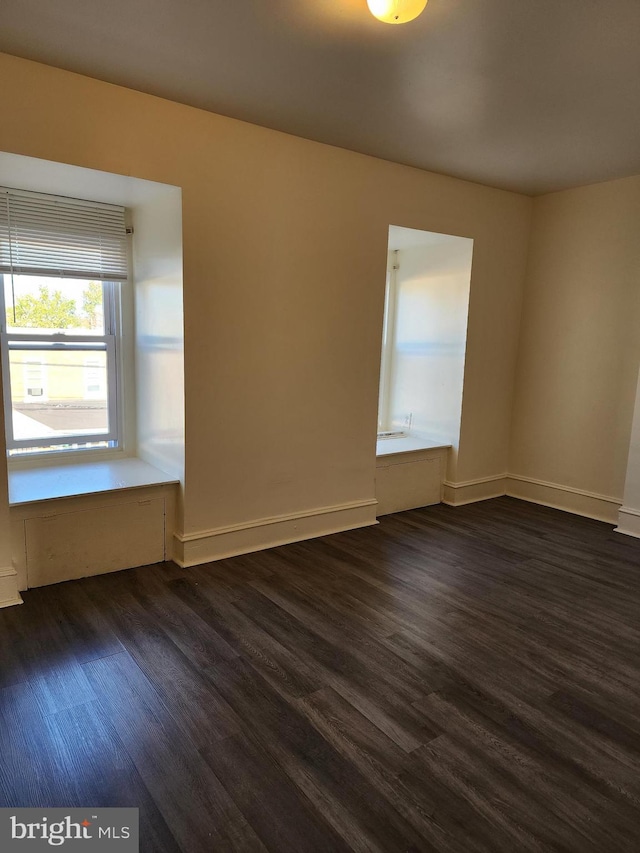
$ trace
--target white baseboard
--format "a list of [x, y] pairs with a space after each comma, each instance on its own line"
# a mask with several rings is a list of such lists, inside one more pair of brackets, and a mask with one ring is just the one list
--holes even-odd
[[24, 603], [18, 589], [18, 579], [16, 570], [12, 567], [0, 569], [0, 608], [8, 607]]
[[443, 503], [456, 507], [505, 495], [507, 473], [458, 483], [443, 481]]
[[[618, 513], [621, 501], [613, 497], [509, 473], [457, 483], [445, 481], [443, 485], [443, 502], [455, 507], [504, 495], [547, 506], [609, 523], [615, 523], [618, 519]], [[631, 515], [625, 517], [624, 524], [620, 523], [620, 531], [640, 536], [640, 512], [632, 522]]]
[[616, 532], [637, 538], [640, 538], [640, 511], [628, 507], [622, 506], [619, 511], [618, 516], [618, 525], [615, 529]]
[[613, 497], [590, 492], [562, 485], [513, 474], [508, 474], [506, 495], [524, 500], [608, 523], [616, 523], [621, 501]]
[[260, 519], [249, 522], [188, 534], [174, 534], [174, 561], [182, 567], [189, 567], [294, 542], [357, 528], [376, 524], [376, 499], [349, 503], [319, 508], [303, 512]]

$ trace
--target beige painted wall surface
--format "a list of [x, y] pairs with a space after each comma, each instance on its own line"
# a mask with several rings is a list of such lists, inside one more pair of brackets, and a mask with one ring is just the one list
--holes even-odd
[[640, 352], [640, 176], [547, 195], [535, 200], [530, 253], [523, 313], [509, 471], [514, 474], [563, 485], [622, 500]]
[[171, 184], [183, 188], [186, 433], [185, 533], [314, 508], [371, 499], [374, 495], [376, 413], [388, 227], [390, 223], [475, 239], [462, 430], [458, 475], [461, 481], [505, 472], [521, 297], [531, 204], [528, 198], [408, 168], [278, 133], [15, 58], [0, 55], [2, 121], [0, 149]]

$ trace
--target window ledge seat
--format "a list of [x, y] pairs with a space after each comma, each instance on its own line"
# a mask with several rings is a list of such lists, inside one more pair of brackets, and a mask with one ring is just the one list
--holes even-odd
[[376, 458], [397, 454], [436, 449], [449, 449], [451, 445], [434, 441], [418, 436], [405, 435], [401, 437], [380, 438], [377, 440], [376, 453]]
[[50, 500], [134, 489], [157, 485], [177, 484], [179, 479], [171, 477], [164, 472], [138, 459], [137, 458], [68, 464], [25, 469], [15, 469], [9, 472], [9, 505], [14, 506]]

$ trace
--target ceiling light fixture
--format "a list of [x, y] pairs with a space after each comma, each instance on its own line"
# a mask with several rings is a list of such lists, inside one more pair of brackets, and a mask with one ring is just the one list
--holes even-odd
[[426, 7], [428, 0], [367, 0], [368, 6], [372, 14], [381, 21], [392, 24], [399, 24], [411, 21], [419, 16]]

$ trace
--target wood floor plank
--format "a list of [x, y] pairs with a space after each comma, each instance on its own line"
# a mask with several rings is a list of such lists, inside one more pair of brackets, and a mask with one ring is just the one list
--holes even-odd
[[170, 583], [170, 590], [201, 618], [214, 624], [227, 643], [282, 694], [295, 697], [304, 696], [318, 689], [321, 682], [313, 667], [302, 660], [296, 650], [289, 650], [279, 642], [235, 605], [241, 596], [235, 596], [232, 602], [221, 603], [216, 596], [216, 588], [185, 579]]
[[62, 768], [61, 758], [57, 744], [46, 737], [46, 718], [34, 690], [28, 681], [0, 690], [0, 807], [65, 807], [72, 795]]
[[[557, 843], [566, 845], [583, 834], [583, 850], [601, 851], [608, 841], [607, 823], [613, 820], [626, 844], [635, 843], [632, 830], [633, 818], [628, 807], [612, 802], [596, 778], [590, 778], [581, 767], [547, 746], [532, 728], [521, 721], [516, 713], [494, 701], [469, 685], [465, 684], [432, 694], [425, 702], [425, 713], [444, 729], [465, 753], [467, 766], [481, 768], [482, 778], [498, 780], [493, 784], [502, 787], [501, 799], [520, 803], [512, 810], [522, 814], [529, 833], [543, 844]], [[495, 718], [500, 718], [500, 725], [496, 725]]]
[[301, 790], [297, 788], [285, 771], [269, 752], [251, 737], [240, 735], [227, 738], [203, 753], [205, 759], [268, 849], [274, 853], [289, 850], [304, 853], [330, 853], [341, 853], [350, 849], [339, 835], [313, 806]]
[[[542, 851], [550, 849], [546, 839], [546, 827], [532, 826], [534, 819], [530, 814], [529, 804], [518, 800], [513, 793], [513, 788], [506, 782], [490, 772], [487, 767], [478, 765], [461, 745], [448, 736], [444, 735], [431, 743], [420, 748], [416, 754], [424, 764], [426, 771], [436, 779], [451, 788], [472, 805], [473, 809], [486, 819], [493, 828], [493, 845], [495, 850]], [[562, 850], [562, 840], [557, 835], [552, 849]]]
[[[269, 751], [305, 795], [352, 849], [363, 851], [405, 851], [421, 842], [420, 836], [386, 799], [380, 795], [356, 766], [342, 757], [292, 704], [288, 703], [257, 673], [241, 661], [233, 661], [218, 668], [216, 682], [222, 694], [244, 720], [250, 732], [261, 739]], [[424, 850], [432, 849], [423, 838]]]
[[108, 621], [101, 609], [90, 601], [84, 592], [82, 585], [76, 582], [68, 582], [48, 587], [46, 591], [46, 606], [52, 615], [69, 645], [76, 661], [80, 664], [124, 651], [123, 645], [109, 626]]
[[396, 695], [400, 690], [396, 677], [396, 667], [401, 668], [402, 662], [398, 660], [390, 670], [380, 666], [372, 655], [367, 663], [355, 654], [354, 650], [334, 636], [333, 643], [307, 628], [304, 621], [291, 614], [272, 599], [249, 591], [235, 604], [281, 642], [297, 649], [297, 654], [309, 663], [315, 662], [325, 682], [331, 685], [385, 731], [405, 749], [410, 750], [438, 735], [416, 712], [407, 697], [417, 698], [410, 685], [406, 685], [404, 697]]
[[161, 812], [171, 832], [185, 852], [208, 853], [212, 850], [231, 851], [263, 851], [264, 847], [198, 751], [178, 727], [149, 682], [130, 656], [124, 653], [88, 663], [85, 667], [102, 709], [119, 735], [146, 786]]
[[140, 573], [132, 576], [129, 587], [131, 594], [153, 621], [162, 626], [162, 630], [194, 665], [203, 670], [221, 661], [233, 659], [238, 654], [213, 626], [210, 622], [201, 619], [185, 604], [173, 594], [172, 585], [186, 582], [182, 576], [164, 581], [154, 576], [148, 578]]
[[19, 681], [28, 680], [44, 713], [48, 714], [70, 707], [92, 701], [95, 697], [78, 661], [75, 651], [80, 646], [73, 639], [65, 634], [56, 618], [57, 610], [55, 605], [49, 607], [49, 596], [46, 589], [41, 588], [29, 592], [28, 598], [29, 606], [23, 616], [12, 613], [9, 617], [11, 628], [11, 635], [5, 638], [12, 651], [9, 661], [9, 666], [19, 661]]
[[407, 785], [404, 780], [411, 777], [416, 765], [413, 756], [409, 756], [350, 704], [331, 688], [326, 688], [299, 701], [298, 705], [313, 725], [334, 748], [355, 765], [379, 792], [389, 800], [400, 814], [438, 851], [467, 853], [471, 850], [489, 852], [492, 828], [487, 822], [478, 832], [479, 819], [473, 820], [474, 832], [470, 832], [464, 825], [459, 801], [456, 805], [457, 819], [452, 822], [447, 810], [453, 799], [452, 791], [434, 791], [421, 783], [416, 786]]
[[[197, 748], [204, 748], [217, 740], [239, 732], [240, 723], [229, 706], [219, 695], [210, 681], [205, 678], [205, 670], [198, 670], [165, 632], [162, 621], [155, 619], [131, 594], [127, 583], [113, 596], [109, 613], [111, 624], [118, 633], [128, 653], [153, 684], [169, 713], [182, 731], [182, 736], [189, 738]], [[96, 595], [96, 586], [92, 584], [90, 595]]]
[[46, 723], [49, 740], [57, 745], [61, 764], [65, 771], [70, 798], [64, 805], [80, 807], [90, 805], [97, 808], [129, 807], [139, 809], [140, 853], [179, 853], [179, 847], [114, 728], [96, 701], [89, 705], [77, 706], [47, 717]]
[[349, 649], [352, 655], [364, 663], [368, 670], [379, 668], [381, 674], [380, 682], [385, 681], [404, 701], [413, 701], [424, 694], [424, 684], [417, 674], [394, 656], [377, 637], [364, 629], [360, 620], [350, 618], [344, 609], [325, 598], [318, 599], [314, 594], [314, 587], [308, 583], [303, 588], [299, 583], [291, 584], [287, 576], [281, 583], [252, 582], [251, 586], [318, 636], [329, 642]]
[[142, 850], [146, 853], [217, 853], [221, 851], [360, 851], [364, 853], [521, 853], [638, 853], [640, 826], [640, 541], [613, 534], [611, 526], [506, 497], [458, 508], [440, 505], [384, 517], [378, 525], [188, 569], [165, 563], [25, 592], [25, 606], [0, 611], [0, 806], [134, 805], [141, 809]]

